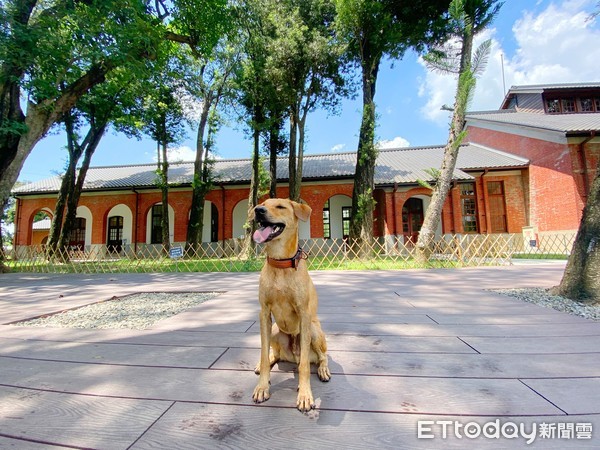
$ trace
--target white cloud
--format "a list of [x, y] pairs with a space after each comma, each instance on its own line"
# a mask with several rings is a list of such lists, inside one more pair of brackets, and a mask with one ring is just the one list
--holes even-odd
[[[185, 146], [167, 148], [167, 158], [169, 162], [189, 162], [195, 160], [196, 152], [188, 146], [183, 145]], [[158, 159], [156, 153], [152, 156], [152, 160], [156, 163]]]
[[329, 150], [332, 152], [341, 152], [346, 146], [346, 144], [336, 144]]
[[[498, 30], [492, 27], [476, 37], [474, 48], [485, 39], [492, 39], [492, 46], [486, 71], [478, 78], [473, 100], [469, 108], [472, 111], [498, 109], [504, 97], [502, 59], [504, 54], [504, 71], [506, 90], [512, 85], [537, 84], [571, 82], [596, 81], [598, 77], [598, 61], [600, 61], [600, 46], [592, 44], [600, 42], [600, 30], [596, 21], [588, 19], [597, 0], [565, 0], [558, 3], [551, 3], [538, 14], [527, 11], [515, 22], [511, 31], [518, 46], [513, 55], [507, 56], [500, 43], [502, 39]], [[419, 110], [423, 116], [441, 126], [449, 123], [449, 112], [440, 109], [443, 104], [453, 105], [456, 86], [456, 77], [427, 71], [420, 84], [419, 96], [426, 98], [426, 105]], [[420, 58], [419, 63], [425, 68], [424, 62]]]
[[590, 14], [597, 0], [565, 0], [559, 5], [552, 3], [537, 16], [527, 12], [514, 25], [512, 30], [518, 45], [518, 49], [508, 63], [507, 85], [594, 81], [598, 79], [598, 62], [600, 58], [600, 46], [593, 44], [600, 42], [600, 29], [596, 20], [589, 20]]
[[410, 145], [409, 141], [399, 136], [389, 140], [381, 140], [376, 143], [376, 147], [380, 149], [387, 149], [396, 148], [409, 147]]
[[167, 151], [167, 157], [169, 162], [190, 161], [194, 161], [196, 156], [196, 151], [185, 145], [180, 147], [168, 148]]
[[[196, 155], [196, 151], [191, 148], [191, 147], [184, 145], [177, 147], [173, 147], [167, 148], [167, 155], [168, 161], [172, 163], [179, 162], [194, 162]], [[157, 162], [158, 160], [156, 152], [153, 153], [145, 152], [145, 155], [150, 158], [153, 162]], [[222, 160], [222, 157], [210, 151], [208, 157], [212, 160]]]

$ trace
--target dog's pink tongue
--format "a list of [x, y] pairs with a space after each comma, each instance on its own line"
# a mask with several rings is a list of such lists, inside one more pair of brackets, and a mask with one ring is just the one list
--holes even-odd
[[253, 235], [253, 238], [256, 243], [262, 243], [266, 241], [273, 231], [272, 227], [264, 227], [256, 230]]

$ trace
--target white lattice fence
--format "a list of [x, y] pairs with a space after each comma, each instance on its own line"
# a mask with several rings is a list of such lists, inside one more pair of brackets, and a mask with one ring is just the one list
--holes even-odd
[[[465, 235], [444, 235], [433, 243], [427, 264], [418, 264], [415, 259], [416, 247], [411, 243], [405, 243], [402, 236], [390, 236], [375, 239], [367, 246], [359, 247], [341, 239], [312, 239], [301, 242], [302, 249], [309, 254], [307, 262], [310, 270], [351, 269], [355, 270], [394, 269], [425, 267], [452, 267], [508, 264], [514, 258], [567, 258], [573, 245], [575, 233], [540, 234], [534, 242], [520, 234]], [[264, 246], [245, 246], [242, 240], [235, 239], [216, 243], [204, 243], [195, 250], [186, 249], [184, 244], [175, 244], [171, 248], [181, 248], [181, 257], [158, 245], [126, 245], [116, 251], [103, 245], [91, 245], [82, 250], [70, 249], [57, 252], [53, 257], [49, 257], [44, 246], [20, 246], [14, 251], [6, 253], [8, 265], [13, 271], [51, 273], [80, 273], [191, 272], [243, 272], [260, 270], [264, 262]]]
[[546, 232], [537, 234], [533, 238], [523, 235], [514, 235], [522, 237], [519, 239], [515, 239], [514, 258], [541, 259], [565, 259], [570, 255], [577, 232]]

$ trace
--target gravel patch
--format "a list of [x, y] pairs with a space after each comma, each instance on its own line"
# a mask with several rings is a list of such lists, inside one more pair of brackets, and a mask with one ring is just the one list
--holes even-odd
[[556, 295], [550, 294], [550, 289], [540, 288], [528, 288], [526, 289], [498, 289], [492, 291], [513, 297], [523, 301], [536, 304], [545, 307], [550, 308], [596, 321], [600, 321], [600, 304], [592, 305], [587, 305]]
[[113, 329], [122, 328], [138, 330], [146, 329], [161, 320], [172, 316], [198, 305], [219, 295], [218, 293], [161, 293], [141, 293], [125, 296], [121, 298], [117, 297], [104, 301], [50, 315], [16, 323], [13, 325], [28, 326], [93, 329]]

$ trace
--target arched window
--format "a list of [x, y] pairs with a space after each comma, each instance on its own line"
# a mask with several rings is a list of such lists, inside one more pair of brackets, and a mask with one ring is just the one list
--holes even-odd
[[323, 209], [323, 224], [324, 238], [339, 239], [346, 239], [349, 233], [351, 210], [352, 200], [349, 196], [341, 194], [336, 194], [329, 198], [326, 202]]
[[86, 218], [76, 217], [75, 225], [70, 234], [69, 247], [70, 250], [74, 250], [83, 251], [85, 246], [86, 226]]
[[218, 214], [218, 210], [215, 204], [211, 202], [211, 208], [210, 231], [210, 241], [213, 242], [217, 242], [218, 240], [218, 233], [219, 225]]
[[152, 207], [151, 224], [151, 244], [162, 244], [162, 221], [163, 209], [162, 204], [156, 204]]

